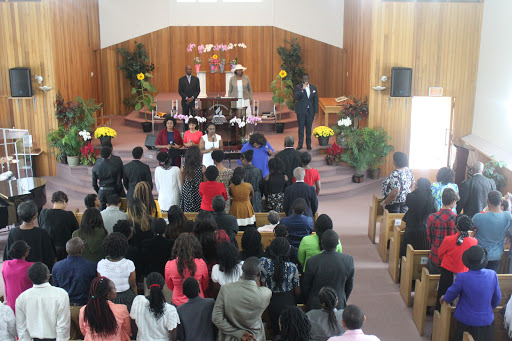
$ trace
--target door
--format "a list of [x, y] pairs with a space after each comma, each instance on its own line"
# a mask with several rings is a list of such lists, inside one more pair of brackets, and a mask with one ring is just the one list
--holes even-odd
[[411, 129], [409, 159], [411, 169], [438, 169], [448, 165], [449, 151], [451, 143], [450, 138], [451, 137], [452, 107], [453, 100], [452, 97], [413, 97], [412, 101], [411, 116]]

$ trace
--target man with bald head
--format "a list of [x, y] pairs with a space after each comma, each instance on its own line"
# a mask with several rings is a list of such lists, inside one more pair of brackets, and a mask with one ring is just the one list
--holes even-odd
[[195, 105], [195, 101], [200, 93], [200, 86], [199, 79], [192, 75], [192, 65], [187, 65], [185, 69], [186, 75], [179, 79], [178, 92], [182, 99], [181, 103], [182, 107], [183, 115], [193, 115], [193, 110]]
[[457, 214], [464, 210], [464, 214], [468, 215], [469, 217], [473, 217], [474, 215], [483, 211], [487, 204], [488, 193], [493, 190], [496, 190], [496, 184], [493, 180], [483, 176], [484, 165], [480, 162], [476, 162], [473, 166], [473, 176], [462, 183], [460, 191], [460, 200], [457, 204]]
[[82, 257], [82, 253], [86, 243], [80, 237], [76, 237], [69, 240], [66, 244], [66, 250], [68, 256], [54, 265], [52, 270], [53, 286], [62, 288], [67, 292], [69, 296], [71, 315], [71, 326], [70, 335], [71, 339], [77, 339], [82, 337], [79, 326], [79, 312], [81, 307], [87, 303], [88, 295], [92, 280], [97, 276], [96, 268], [96, 264], [87, 260]]
[[266, 341], [264, 326], [260, 317], [269, 304], [272, 296], [271, 290], [264, 286], [260, 286], [260, 277], [261, 268], [259, 259], [256, 257], [250, 257], [244, 261], [242, 268], [243, 273], [241, 279], [237, 282], [228, 283], [222, 286], [218, 295], [213, 311], [212, 319], [219, 331], [217, 340], [234, 341]]

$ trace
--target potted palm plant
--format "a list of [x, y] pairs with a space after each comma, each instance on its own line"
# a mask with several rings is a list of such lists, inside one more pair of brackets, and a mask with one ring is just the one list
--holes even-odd
[[271, 82], [270, 88], [273, 94], [272, 99], [273, 103], [279, 105], [279, 115], [278, 121], [275, 125], [275, 133], [283, 133], [284, 129], [284, 123], [281, 122], [281, 116], [282, 104], [286, 101], [290, 101], [293, 97], [293, 84], [291, 80], [283, 80], [287, 75], [286, 71], [281, 70], [276, 77], [276, 79]]
[[156, 89], [154, 87], [146, 78], [151, 79], [152, 75], [148, 73], [145, 74], [141, 73], [136, 76], [139, 82], [138, 87], [132, 87], [132, 94], [136, 96], [135, 99], [135, 110], [140, 110], [146, 107], [146, 110], [144, 110], [145, 122], [142, 123], [143, 131], [146, 132], [151, 132], [151, 122], [148, 122], [147, 117], [147, 112], [151, 112], [153, 116], [154, 104], [154, 98], [152, 93], [156, 93]]
[[394, 150], [393, 146], [389, 144], [391, 138], [385, 130], [381, 127], [375, 129], [370, 129], [368, 137], [369, 137], [368, 142], [370, 146], [371, 158], [367, 174], [370, 179], [378, 179], [380, 176], [380, 170], [379, 166], [384, 163], [384, 159], [390, 152]]
[[347, 143], [346, 141], [347, 149], [342, 153], [341, 159], [354, 167], [354, 174], [352, 178], [354, 183], [361, 183], [364, 179], [364, 173], [371, 161], [371, 145], [369, 141], [371, 134], [371, 128], [366, 127], [364, 128], [351, 130], [347, 132]]

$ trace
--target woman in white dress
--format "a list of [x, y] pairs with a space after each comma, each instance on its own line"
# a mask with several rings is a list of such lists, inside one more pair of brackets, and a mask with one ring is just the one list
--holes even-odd
[[158, 201], [162, 212], [167, 212], [171, 206], [180, 204], [181, 191], [180, 168], [175, 166], [170, 166], [171, 159], [168, 153], [164, 152], [159, 152], [157, 155], [157, 160], [161, 163], [155, 170], [155, 183], [158, 194]]
[[240, 278], [242, 274], [242, 266], [244, 262], [240, 260], [240, 254], [238, 249], [231, 242], [225, 241], [219, 244], [217, 248], [217, 260], [218, 264], [215, 264], [212, 269], [211, 278], [214, 284], [214, 288], [220, 290], [220, 286], [233, 282], [237, 282]]
[[152, 272], [146, 277], [146, 285], [149, 291], [149, 295], [147, 298], [142, 295], [136, 296], [133, 302], [130, 314], [131, 318], [135, 320], [138, 328], [137, 341], [165, 341], [177, 339], [177, 327], [180, 322], [179, 316], [175, 307], [166, 302], [162, 289], [166, 286], [164, 278], [160, 273]]
[[202, 158], [203, 166], [207, 167], [210, 166], [215, 165], [213, 160], [210, 154], [215, 150], [222, 150], [223, 144], [222, 139], [220, 135], [216, 134], [216, 127], [214, 123], [210, 122], [207, 126], [207, 134], [203, 135], [200, 141], [200, 150], [203, 156]]

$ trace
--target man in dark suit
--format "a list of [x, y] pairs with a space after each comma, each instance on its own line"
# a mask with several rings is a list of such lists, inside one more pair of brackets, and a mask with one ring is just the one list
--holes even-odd
[[[111, 142], [112, 141], [104, 141], [106, 142], [102, 143], [102, 147], [106, 146], [107, 147], [111, 148], [112, 152], [111, 154], [110, 161], [114, 164], [120, 169], [121, 175], [121, 180], [123, 179], [124, 173], [124, 165], [121, 158], [118, 156], [113, 154], [113, 146]], [[123, 198], [127, 196], [124, 189], [122, 185], [121, 186], [119, 190], [116, 194]], [[101, 160], [102, 159], [98, 160], [101, 161]], [[98, 163], [98, 162], [99, 161], [95, 162]]]
[[277, 153], [274, 157], [281, 159], [285, 166], [285, 174], [288, 178], [288, 184], [292, 184], [293, 172], [294, 169], [301, 166], [301, 162], [300, 158], [302, 153], [294, 149], [294, 136], [287, 136], [284, 141], [285, 149]]
[[298, 248], [303, 237], [310, 235], [313, 231], [314, 227], [313, 218], [308, 216], [305, 216], [304, 213], [306, 209], [306, 204], [305, 199], [299, 198], [294, 201], [292, 206], [293, 214], [287, 217], [282, 218], [280, 222], [285, 225], [288, 229], [288, 238], [290, 245], [297, 249]]
[[306, 129], [306, 140], [307, 150], [312, 150], [311, 145], [312, 125], [314, 117], [318, 114], [318, 99], [317, 88], [313, 85], [309, 84], [309, 75], [305, 74], [303, 77], [303, 82], [295, 87], [294, 92], [294, 96], [296, 103], [295, 111], [297, 115], [298, 124], [299, 132], [298, 130], [299, 140], [297, 150], [302, 149], [304, 137], [304, 125]]
[[200, 92], [200, 86], [199, 79], [192, 75], [192, 66], [187, 65], [185, 69], [186, 71], [186, 75], [180, 78], [179, 81], [178, 92], [182, 99], [182, 110], [183, 115], [193, 115], [194, 103]]
[[135, 187], [138, 182], [144, 181], [148, 182], [152, 190], [153, 186], [152, 177], [150, 167], [146, 164], [140, 161], [143, 154], [143, 148], [139, 146], [133, 149], [132, 152], [133, 160], [125, 165], [124, 167], [123, 184], [127, 191], [126, 197], [128, 202], [132, 199]]
[[298, 167], [293, 171], [293, 175], [296, 179], [296, 183], [290, 186], [285, 189], [284, 194], [283, 208], [285, 213], [289, 216], [293, 213], [292, 206], [293, 208], [293, 203], [297, 198], [301, 198], [305, 200], [306, 204], [306, 210], [304, 214], [307, 216], [312, 217], [316, 214], [318, 207], [318, 200], [315, 188], [304, 183], [305, 171], [302, 167]]
[[474, 173], [473, 177], [463, 182], [460, 191], [460, 200], [457, 204], [457, 214], [464, 210], [464, 214], [473, 217], [474, 215], [483, 211], [487, 204], [487, 197], [489, 192], [497, 189], [494, 180], [485, 177], [482, 173], [484, 169], [484, 165], [480, 162], [476, 162], [473, 166]]
[[214, 211], [212, 214], [216, 222], [219, 229], [224, 229], [228, 235], [232, 243], [238, 248], [238, 244], [235, 237], [239, 230], [239, 228], [236, 217], [225, 212], [226, 205], [226, 201], [222, 195], [218, 195], [213, 198], [212, 203], [212, 207]]
[[326, 286], [333, 288], [337, 292], [338, 300], [337, 309], [344, 309], [353, 288], [354, 272], [354, 264], [353, 257], [349, 255], [336, 252], [336, 248], [339, 241], [337, 233], [332, 230], [328, 230], [323, 233], [321, 241], [323, 248], [322, 253], [312, 257], [307, 261], [305, 271], [302, 277], [302, 289], [306, 302], [307, 310], [322, 309], [318, 296], [319, 290]]
[[121, 181], [122, 177], [122, 167], [120, 168], [117, 162], [112, 160], [112, 149], [107, 146], [103, 146], [100, 152], [101, 158], [94, 166], [92, 170], [92, 185], [97, 194], [100, 201], [102, 210], [106, 208], [107, 197], [112, 194], [118, 194], [122, 189], [122, 185]]

